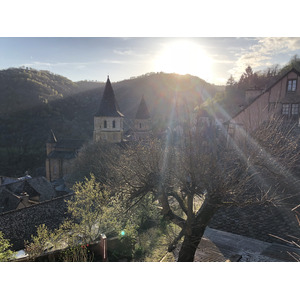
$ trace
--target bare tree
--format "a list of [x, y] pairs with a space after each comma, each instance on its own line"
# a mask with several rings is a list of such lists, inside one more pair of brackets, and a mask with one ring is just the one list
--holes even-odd
[[122, 149], [122, 145], [108, 143], [104, 141], [100, 141], [96, 142], [91, 141], [90, 143], [85, 144], [78, 154], [75, 160], [72, 164], [70, 169], [70, 173], [65, 180], [70, 187], [77, 182], [82, 181], [86, 178], [90, 178], [90, 174], [94, 175], [97, 182], [104, 184], [108, 184], [113, 178], [110, 177], [110, 166], [118, 162], [120, 150]]
[[299, 149], [291, 128], [283, 126], [279, 119], [266, 123], [254, 133], [247, 136], [242, 144], [238, 143], [228, 135], [224, 127], [217, 127], [213, 118], [202, 114], [195, 125], [189, 117], [182, 125], [182, 132], [175, 138], [171, 128], [164, 140], [155, 140], [127, 146], [120, 156], [119, 162], [113, 166], [114, 177], [117, 184], [115, 188], [127, 201], [123, 203], [128, 206], [128, 210], [144, 199], [146, 195], [151, 194], [161, 209], [163, 215], [181, 229], [179, 234], [169, 246], [168, 250], [172, 251], [176, 246], [179, 240], [183, 239], [179, 254], [178, 261], [193, 261], [196, 250], [207, 226], [217, 210], [229, 205], [245, 205], [256, 202], [277, 201], [293, 196], [297, 191], [297, 180], [294, 175], [294, 167], [299, 155]]

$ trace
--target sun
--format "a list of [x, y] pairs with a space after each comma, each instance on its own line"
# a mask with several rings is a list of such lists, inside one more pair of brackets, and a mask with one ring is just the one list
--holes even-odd
[[208, 54], [197, 43], [189, 41], [179, 41], [175, 42], [166, 44], [160, 53], [156, 57], [154, 60], [154, 65], [155, 71], [161, 72], [172, 73], [176, 73], [184, 75], [189, 74], [197, 76], [207, 81], [211, 81], [212, 73], [212, 60]]

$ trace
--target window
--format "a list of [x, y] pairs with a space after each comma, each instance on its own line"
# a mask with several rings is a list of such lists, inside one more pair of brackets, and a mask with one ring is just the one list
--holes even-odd
[[297, 81], [296, 79], [291, 79], [293, 80], [288, 80], [287, 85], [287, 92], [294, 92], [296, 91]]
[[282, 104], [282, 114], [285, 115], [289, 115], [290, 109], [290, 104]]
[[142, 128], [142, 124], [140, 122], [139, 127]]
[[104, 128], [107, 128], [107, 122], [108, 121], [104, 120]]
[[292, 104], [291, 110], [291, 114], [294, 115], [298, 115], [299, 111], [299, 104], [298, 103], [296, 104]]
[[112, 125], [113, 129], [114, 128], [116, 127], [116, 123], [115, 120], [113, 120]]

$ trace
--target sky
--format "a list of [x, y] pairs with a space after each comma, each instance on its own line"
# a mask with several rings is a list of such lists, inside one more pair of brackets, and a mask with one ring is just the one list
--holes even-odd
[[83, 1], [55, 0], [50, 1], [26, 0], [11, 0], [3, 2], [0, 13], [0, 69], [6, 69], [10, 67], [29, 67], [40, 70], [47, 70], [66, 77], [73, 81], [88, 80], [105, 81], [108, 74], [113, 82], [119, 81], [151, 72], [163, 72], [195, 75], [213, 84], [224, 85], [231, 74], [237, 81], [249, 64], [255, 71], [265, 70], [277, 64], [282, 67], [296, 54], [300, 55], [300, 42], [298, 26], [293, 26], [293, 20], [298, 19], [298, 1], [290, 0], [289, 5], [270, 5], [268, 1], [252, 0], [250, 6], [239, 0], [213, 0], [200, 3], [196, 0], [155, 0], [147, 1], [129, 0], [125, 1], [117, 0], [105, 1], [87, 0]]
[[119, 81], [151, 72], [163, 72], [195, 75], [213, 84], [225, 84], [231, 74], [237, 81], [248, 64], [252, 67], [254, 71], [263, 70], [276, 64], [282, 66], [287, 63], [293, 55], [300, 54], [300, 38], [276, 37], [251, 38], [243, 37], [209, 37], [195, 38], [185, 37], [181, 38], [171, 37], [144, 37], [131, 38], [121, 37], [0, 37], [0, 69], [6, 69], [10, 67], [29, 67], [41, 70], [48, 70], [54, 73], [62, 75], [74, 81], [87, 80], [105, 81], [108, 74], [112, 81]]

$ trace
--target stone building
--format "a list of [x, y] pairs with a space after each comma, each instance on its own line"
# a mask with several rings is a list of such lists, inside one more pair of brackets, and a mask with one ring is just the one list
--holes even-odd
[[[108, 76], [101, 101], [98, 110], [94, 116], [94, 122], [93, 141], [97, 142], [101, 140], [111, 143], [120, 143], [124, 141], [124, 116], [120, 111], [114, 92], [112, 85]], [[69, 173], [72, 164], [84, 143], [84, 140], [64, 139], [58, 140], [51, 129], [46, 145], [47, 156], [46, 161], [46, 178], [52, 182], [62, 178]], [[134, 139], [139, 140], [149, 137], [152, 131], [151, 124], [151, 118], [145, 101], [143, 97], [138, 108], [134, 122], [133, 135]]]
[[94, 142], [101, 140], [114, 143], [120, 143], [123, 139], [123, 123], [124, 115], [120, 111], [111, 83], [108, 76], [101, 102], [98, 110], [94, 117], [94, 129], [93, 138]]
[[85, 140], [65, 139], [57, 140], [55, 135], [51, 129], [49, 137], [46, 144], [46, 150], [47, 154], [46, 163], [46, 177], [49, 181], [53, 181], [58, 179], [69, 173], [71, 165], [81, 147], [83, 146]]

